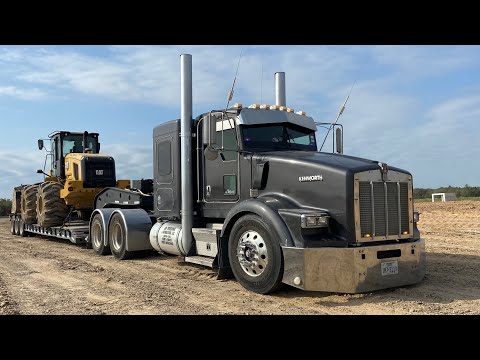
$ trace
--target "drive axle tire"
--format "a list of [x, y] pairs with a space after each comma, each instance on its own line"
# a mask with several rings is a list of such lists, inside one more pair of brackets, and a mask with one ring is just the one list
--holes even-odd
[[37, 205], [36, 209], [38, 222], [39, 226], [48, 227], [62, 225], [68, 214], [68, 208], [64, 200], [60, 196], [60, 190], [63, 188], [61, 184], [56, 182], [45, 182], [40, 185], [38, 189], [37, 201]]
[[124, 260], [128, 259], [132, 257], [133, 253], [126, 250], [126, 235], [127, 237], [126, 226], [123, 217], [118, 213], [114, 213], [110, 221], [108, 234], [109, 240], [110, 249], [114, 257], [120, 260]]
[[95, 252], [99, 255], [107, 255], [111, 253], [109, 244], [105, 245], [104, 241], [105, 237], [104, 225], [101, 214], [96, 214], [93, 218], [91, 224], [91, 231], [90, 235], [91, 239], [90, 242], [91, 246]]
[[21, 218], [25, 224], [34, 224], [37, 220], [37, 214], [36, 210], [37, 206], [37, 199], [38, 185], [31, 185], [23, 188], [21, 198]]
[[278, 289], [281, 284], [283, 272], [283, 258], [281, 248], [270, 228], [258, 215], [246, 215], [237, 220], [233, 227], [229, 237], [228, 251], [231, 268], [234, 275], [237, 280], [242, 286], [251, 291], [262, 294], [268, 294]]

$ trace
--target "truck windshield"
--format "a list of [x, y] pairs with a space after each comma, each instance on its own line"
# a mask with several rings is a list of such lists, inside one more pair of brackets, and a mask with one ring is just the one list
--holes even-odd
[[[66, 135], [63, 140], [63, 157], [70, 153], [83, 153], [83, 135]], [[92, 153], [98, 153], [98, 138], [91, 136], [87, 136], [87, 147], [92, 149]]]
[[275, 150], [292, 150], [313, 151], [317, 151], [317, 148], [314, 130], [309, 129], [289, 123], [284, 123], [280, 124], [243, 125], [242, 129], [243, 145], [246, 150], [268, 151]]

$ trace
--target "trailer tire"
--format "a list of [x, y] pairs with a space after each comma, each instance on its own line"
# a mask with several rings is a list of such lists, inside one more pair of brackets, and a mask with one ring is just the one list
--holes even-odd
[[24, 224], [21, 222], [21, 218], [17, 218], [15, 224], [15, 235], [20, 236], [21, 236], [21, 226]]
[[104, 226], [101, 214], [96, 214], [93, 218], [91, 223], [90, 243], [92, 247], [96, 254], [101, 255], [107, 255], [111, 253], [109, 244], [105, 245], [104, 238], [105, 240], [105, 235]]
[[38, 185], [29, 185], [31, 186], [26, 186], [22, 189], [21, 200], [21, 217], [25, 224], [34, 224], [37, 219], [37, 214], [36, 210], [37, 206], [37, 199]]
[[133, 255], [133, 253], [126, 250], [126, 245], [127, 235], [126, 226], [123, 217], [118, 213], [114, 213], [109, 223], [109, 229], [108, 233], [109, 241], [109, 246], [113, 256], [120, 260], [125, 260], [131, 258]]
[[251, 291], [262, 294], [267, 294], [272, 292], [280, 287], [283, 273], [283, 258], [280, 245], [271, 234], [271, 227], [267, 225], [263, 219], [256, 215], [251, 214], [240, 217], [236, 222], [233, 227], [229, 237], [228, 251], [231, 268], [234, 275], [237, 280], [242, 286]]
[[25, 225], [22, 219], [18, 219], [18, 230], [17, 234], [22, 237], [26, 237], [27, 236], [27, 232], [25, 232]]
[[13, 216], [10, 220], [10, 231], [12, 235], [16, 235], [16, 227], [15, 229], [16, 223], [15, 225], [16, 220], [16, 216]]
[[60, 183], [54, 182], [43, 182], [38, 188], [36, 212], [39, 226], [48, 227], [62, 225], [68, 214], [68, 208], [64, 200], [60, 196], [60, 191], [63, 187]]

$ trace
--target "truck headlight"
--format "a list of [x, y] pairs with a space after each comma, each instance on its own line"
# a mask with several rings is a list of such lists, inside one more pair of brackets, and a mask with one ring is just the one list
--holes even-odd
[[418, 211], [414, 211], [413, 215], [413, 219], [415, 223], [419, 222], [420, 213]]
[[329, 216], [325, 214], [302, 214], [301, 217], [301, 227], [304, 228], [311, 228], [328, 227], [329, 221]]

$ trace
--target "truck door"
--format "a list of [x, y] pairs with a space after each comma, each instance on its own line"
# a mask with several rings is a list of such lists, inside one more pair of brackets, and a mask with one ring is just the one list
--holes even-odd
[[[204, 176], [203, 198], [206, 203], [235, 202], [239, 199], [239, 159], [238, 146], [236, 136], [236, 131], [232, 127], [234, 120], [229, 122], [225, 120], [223, 123], [223, 150], [221, 150], [218, 157], [214, 160], [209, 160], [204, 157], [203, 161], [205, 169]], [[217, 147], [222, 147], [222, 123], [220, 120], [217, 124], [217, 133], [216, 135]]]

